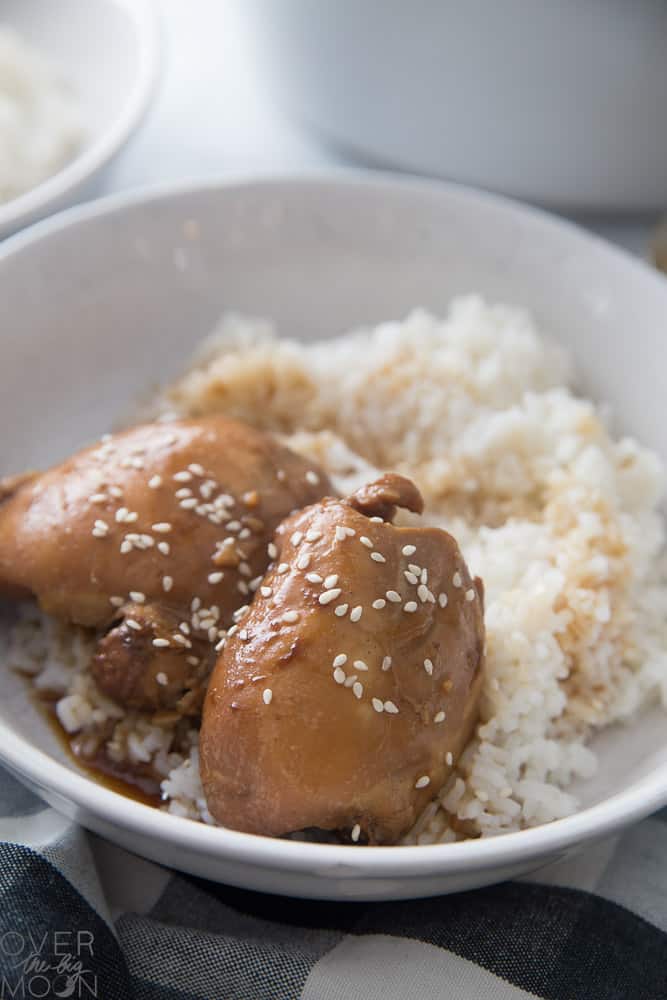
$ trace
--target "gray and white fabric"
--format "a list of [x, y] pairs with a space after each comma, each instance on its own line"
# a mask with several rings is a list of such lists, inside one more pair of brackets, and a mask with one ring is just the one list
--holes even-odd
[[667, 810], [569, 860], [526, 879], [454, 896], [390, 903], [339, 903], [292, 900], [253, 893], [175, 873], [138, 858], [78, 828], [43, 804], [0, 770], [0, 998], [95, 997], [105, 1000], [433, 1000], [520, 1000], [537, 997], [561, 1000], [656, 1000], [667, 997]]

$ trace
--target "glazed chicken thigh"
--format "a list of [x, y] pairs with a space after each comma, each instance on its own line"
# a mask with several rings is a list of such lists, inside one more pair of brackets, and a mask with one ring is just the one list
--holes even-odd
[[17, 597], [35, 594], [43, 610], [65, 621], [111, 631], [101, 640], [92, 668], [104, 692], [129, 706], [150, 709], [169, 706], [201, 682], [201, 663], [219, 640], [219, 631], [232, 623], [235, 610], [248, 603], [269, 562], [266, 546], [279, 522], [292, 511], [332, 490], [324, 474], [269, 436], [237, 421], [217, 417], [148, 424], [108, 437], [47, 472], [7, 480], [0, 487], [0, 594]]
[[342, 831], [372, 843], [394, 843], [409, 830], [426, 804], [441, 788], [476, 723], [484, 660], [483, 590], [480, 580], [472, 580], [454, 538], [438, 528], [396, 527], [390, 522], [398, 505], [421, 513], [421, 496], [411, 481], [389, 474], [346, 499], [325, 499], [288, 517], [278, 528], [270, 551], [273, 561], [247, 612], [229, 631], [206, 692], [200, 740], [201, 774], [209, 810], [221, 824], [244, 831], [278, 836], [307, 828]]

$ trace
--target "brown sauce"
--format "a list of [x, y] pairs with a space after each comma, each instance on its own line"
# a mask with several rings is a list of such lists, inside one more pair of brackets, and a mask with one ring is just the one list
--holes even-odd
[[87, 759], [75, 750], [68, 735], [62, 727], [55, 713], [55, 703], [38, 696], [35, 692], [31, 692], [34, 701], [43, 714], [60, 744], [77, 767], [100, 784], [112, 791], [149, 806], [159, 807], [161, 803], [159, 782], [147, 773], [128, 771], [109, 759], [104, 753], [98, 753], [95, 757]]

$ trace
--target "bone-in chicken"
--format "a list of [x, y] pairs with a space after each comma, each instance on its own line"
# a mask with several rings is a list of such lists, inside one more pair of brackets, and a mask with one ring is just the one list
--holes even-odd
[[7, 480], [0, 488], [0, 592], [10, 596], [34, 594], [45, 611], [69, 622], [110, 630], [102, 641], [92, 669], [106, 693], [135, 708], [169, 705], [198, 684], [202, 642], [207, 652], [218, 642], [220, 629], [231, 624], [235, 610], [249, 602], [268, 564], [267, 546], [278, 523], [296, 508], [309, 504], [332, 489], [323, 473], [270, 437], [238, 422], [216, 417], [144, 425], [107, 438], [45, 473]]
[[394, 843], [409, 830], [426, 804], [441, 789], [476, 722], [484, 659], [483, 590], [481, 580], [472, 580], [454, 537], [437, 528], [397, 527], [390, 523], [397, 505], [421, 513], [422, 499], [411, 481], [389, 474], [345, 500], [326, 499], [288, 517], [276, 531], [274, 559], [247, 613], [229, 633], [206, 692], [200, 742], [201, 773], [209, 810], [224, 826], [274, 836], [309, 828], [342, 831], [370, 843]]

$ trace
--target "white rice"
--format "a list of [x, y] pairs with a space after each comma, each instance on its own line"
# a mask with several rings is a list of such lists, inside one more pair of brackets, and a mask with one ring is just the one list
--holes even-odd
[[0, 26], [0, 203], [8, 201], [29, 190], [55, 173], [73, 157], [80, 145], [83, 137], [82, 113], [79, 101], [48, 60], [11, 29]]
[[[444, 526], [458, 538], [472, 571], [484, 579], [486, 593], [487, 671], [478, 730], [437, 801], [429, 806], [405, 842], [428, 843], [478, 835], [491, 835], [551, 821], [574, 811], [579, 803], [568, 788], [574, 779], [591, 777], [598, 762], [588, 743], [600, 728], [631, 718], [648, 703], [667, 700], [667, 572], [663, 552], [665, 531], [658, 509], [666, 476], [658, 457], [627, 438], [615, 440], [607, 429], [601, 408], [574, 395], [572, 368], [565, 354], [540, 335], [525, 312], [469, 297], [456, 300], [444, 321], [417, 310], [405, 320], [310, 345], [276, 338], [268, 323], [227, 317], [192, 369], [159, 400], [155, 413], [200, 414], [221, 411], [282, 434], [294, 449], [322, 463], [342, 491], [356, 487], [384, 468], [403, 472], [416, 480], [426, 499], [425, 520]], [[195, 732], [177, 754], [140, 726], [143, 721], [129, 715], [115, 726], [121, 730], [118, 753], [131, 755], [143, 746], [165, 777], [162, 786], [169, 810], [210, 822], [198, 776]], [[99, 703], [83, 668], [67, 692], [89, 698], [91, 714]], [[86, 725], [91, 716], [80, 702], [67, 702], [63, 714]]]

